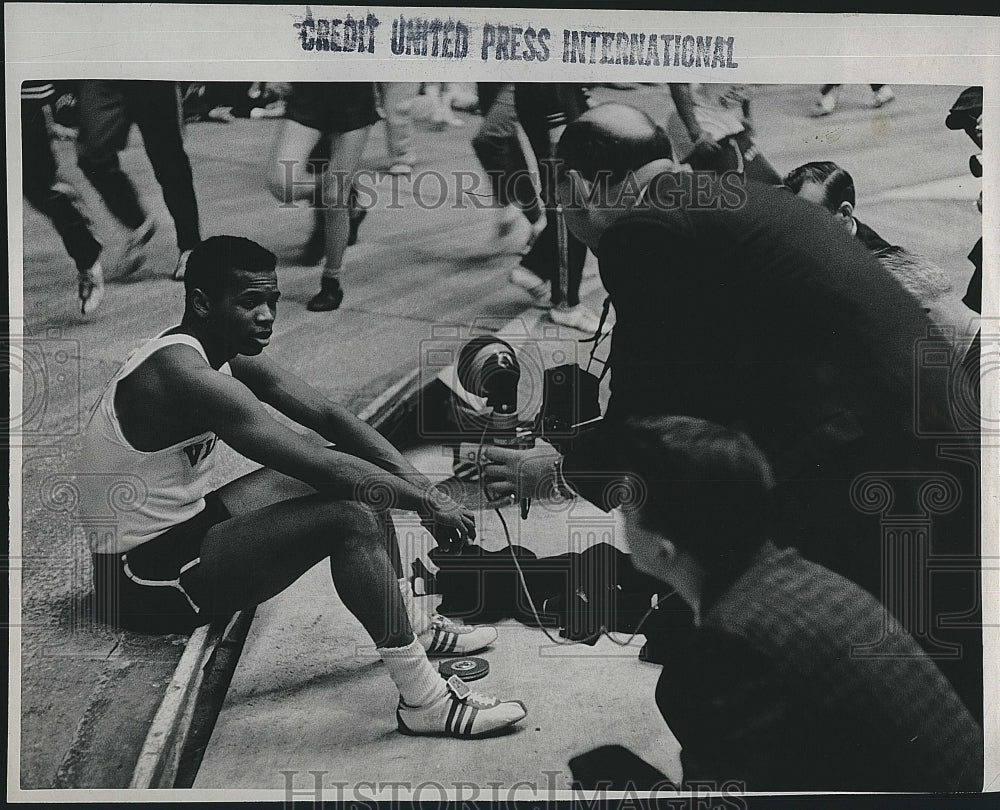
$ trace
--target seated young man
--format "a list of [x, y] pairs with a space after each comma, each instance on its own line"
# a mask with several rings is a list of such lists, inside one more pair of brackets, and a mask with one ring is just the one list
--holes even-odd
[[[460, 654], [481, 649], [496, 640], [496, 629], [463, 627], [437, 616], [413, 633], [400, 584], [398, 551], [387, 510], [391, 507], [417, 511], [440, 545], [461, 544], [476, 536], [473, 515], [434, 487], [382, 435], [269, 358], [264, 351], [271, 339], [279, 295], [274, 254], [248, 239], [219, 235], [197, 245], [188, 259], [185, 278], [185, 312], [181, 323], [142, 345], [113, 377], [86, 428], [83, 475], [79, 476], [82, 514], [100, 516], [119, 503], [115, 528], [91, 535], [98, 610], [127, 628], [182, 629], [273, 597], [326, 557], [339, 596], [373, 640], [400, 693], [397, 723], [401, 732], [476, 737], [510, 726], [527, 715], [521, 701], [498, 701], [470, 691], [458, 678], [446, 682], [428, 662], [427, 651]], [[218, 439], [264, 467], [211, 492], [210, 484]], [[302, 436], [271, 417], [264, 402], [337, 446], [331, 449]], [[121, 501], [115, 491], [131, 484], [137, 497]]]
[[[679, 636], [670, 665], [665, 666], [655, 695], [660, 711], [681, 744], [685, 782], [738, 780], [750, 791], [949, 791], [982, 789], [983, 733], [934, 663], [871, 595], [841, 576], [801, 557], [794, 548], [780, 550], [767, 539], [772, 475], [763, 453], [743, 434], [692, 417], [664, 416], [629, 422], [620, 432], [622, 470], [629, 470], [637, 493], [634, 505], [623, 507], [625, 534], [635, 567], [672, 585], [694, 611], [695, 627], [686, 639]], [[884, 638], [879, 657], [865, 657], [856, 647]]]

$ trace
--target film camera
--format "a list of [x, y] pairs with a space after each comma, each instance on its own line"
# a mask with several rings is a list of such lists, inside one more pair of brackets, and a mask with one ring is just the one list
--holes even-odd
[[453, 448], [456, 476], [470, 480], [477, 474], [480, 449], [485, 443], [525, 449], [541, 438], [565, 452], [566, 444], [601, 418], [598, 396], [599, 378], [582, 369], [577, 362], [578, 341], [559, 338], [558, 329], [543, 329], [542, 336], [530, 335], [522, 323], [507, 324], [502, 332], [489, 329], [490, 324], [474, 324], [471, 337], [456, 327], [440, 327], [422, 344], [421, 373], [426, 379], [418, 417], [421, 439], [437, 441]]

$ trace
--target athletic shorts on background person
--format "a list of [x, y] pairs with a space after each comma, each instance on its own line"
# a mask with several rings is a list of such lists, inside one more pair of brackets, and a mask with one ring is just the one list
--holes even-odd
[[376, 107], [373, 82], [297, 82], [292, 84], [292, 92], [287, 100], [286, 117], [304, 126], [326, 133], [343, 133], [368, 127], [380, 120]]
[[128, 630], [155, 633], [186, 633], [214, 617], [207, 613], [184, 588], [180, 581], [183, 574], [199, 563], [202, 543], [206, 534], [213, 526], [230, 518], [230, 513], [215, 492], [205, 496], [205, 509], [193, 517], [125, 553], [92, 554], [94, 572], [95, 612], [98, 619]]

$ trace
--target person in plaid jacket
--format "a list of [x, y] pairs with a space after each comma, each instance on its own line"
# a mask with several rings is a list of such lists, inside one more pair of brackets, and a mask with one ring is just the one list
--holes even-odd
[[639, 497], [623, 509], [626, 540], [637, 568], [672, 585], [695, 612], [695, 625], [675, 636], [671, 661], [665, 665], [656, 692], [657, 705], [683, 749], [681, 756], [686, 784], [740, 782], [747, 791], [949, 791], [982, 789], [984, 745], [982, 731], [933, 661], [875, 598], [847, 579], [801, 556], [794, 548], [778, 549], [767, 537], [773, 477], [763, 453], [746, 435], [694, 417], [662, 416], [630, 421], [619, 433], [623, 461]]

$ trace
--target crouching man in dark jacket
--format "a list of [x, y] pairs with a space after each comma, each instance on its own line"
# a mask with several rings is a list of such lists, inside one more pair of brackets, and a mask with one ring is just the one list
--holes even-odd
[[[631, 417], [681, 415], [704, 419], [747, 434], [764, 453], [776, 477], [774, 544], [797, 547], [804, 556], [867, 590], [887, 606], [939, 666], [976, 720], [982, 717], [982, 632], [978, 615], [978, 455], [954, 428], [949, 380], [921, 354], [933, 326], [921, 303], [825, 210], [783, 190], [730, 175], [680, 173], [661, 129], [641, 111], [618, 103], [593, 107], [567, 126], [559, 144], [559, 197], [568, 227], [595, 252], [616, 317], [610, 352], [610, 399], [603, 424], [561, 455], [541, 443], [531, 450], [486, 447], [484, 477], [490, 497], [541, 497], [546, 478], [605, 509], [617, 463], [615, 428]], [[901, 515], [913, 516], [922, 529], [897, 533], [893, 522]], [[929, 576], [940, 558], [953, 568], [945, 576]], [[951, 493], [939, 501], [927, 497], [934, 491]], [[942, 622], [944, 616], [961, 614], [962, 622]]]

